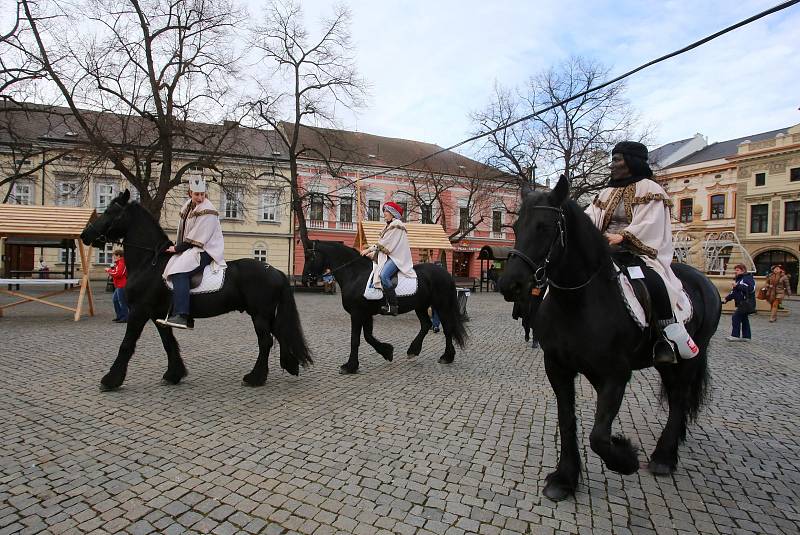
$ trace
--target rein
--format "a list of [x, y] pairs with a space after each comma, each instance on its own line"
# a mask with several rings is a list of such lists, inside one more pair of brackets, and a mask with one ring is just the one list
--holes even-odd
[[518, 257], [532, 270], [533, 276], [534, 287], [541, 292], [541, 289], [548, 285], [561, 290], [572, 291], [581, 289], [589, 285], [599, 273], [602, 267], [602, 264], [595, 270], [589, 278], [579, 285], [573, 286], [562, 286], [556, 283], [552, 278], [547, 276], [547, 269], [550, 264], [556, 242], [560, 242], [563, 251], [567, 248], [566, 231], [566, 222], [563, 209], [548, 206], [531, 206], [532, 209], [548, 210], [556, 212], [558, 218], [556, 222], [558, 228], [558, 232], [554, 237], [550, 244], [546, 255], [543, 262], [537, 263], [524, 253], [516, 248], [510, 249], [508, 258]]
[[[330, 268], [333, 273], [342, 269], [360, 260], [361, 254], [351, 260], [335, 268], [331, 266]], [[316, 244], [313, 244], [310, 250], [311, 254], [312, 254], [312, 258], [316, 256], [317, 251], [316, 250]]]

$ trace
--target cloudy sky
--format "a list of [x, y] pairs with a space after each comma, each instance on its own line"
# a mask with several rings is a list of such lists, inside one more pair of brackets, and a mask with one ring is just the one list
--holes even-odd
[[[352, 30], [359, 72], [372, 84], [368, 106], [356, 117], [345, 117], [341, 126], [376, 134], [414, 139], [446, 146], [466, 138], [473, 128], [467, 115], [489, 103], [494, 82], [511, 87], [575, 54], [603, 62], [617, 75], [775, 5], [779, 0], [670, 0], [666, 1], [522, 0], [409, 0], [397, 1], [349, 0], [353, 16]], [[654, 139], [656, 145], [702, 133], [714, 142], [800, 123], [800, 48], [798, 41], [800, 9], [798, 5], [754, 23], [681, 56], [651, 68], [628, 79], [628, 98], [644, 119], [656, 127]], [[331, 13], [331, 2], [322, 0], [303, 0], [302, 4], [310, 25], [322, 15]], [[250, 0], [251, 15], [259, 15], [259, 1]]]

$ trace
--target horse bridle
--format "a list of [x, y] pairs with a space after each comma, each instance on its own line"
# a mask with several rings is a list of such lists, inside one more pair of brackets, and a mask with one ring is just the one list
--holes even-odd
[[587, 286], [597, 275], [600, 271], [602, 265], [584, 282], [575, 286], [562, 286], [558, 284], [551, 278], [547, 276], [547, 270], [554, 252], [554, 247], [557, 242], [560, 242], [561, 250], [565, 250], [567, 245], [566, 222], [563, 209], [549, 206], [532, 206], [531, 209], [547, 210], [557, 212], [556, 224], [558, 231], [551, 241], [543, 261], [537, 262], [531, 259], [528, 255], [517, 249], [513, 248], [509, 251], [508, 258], [516, 257], [523, 261], [531, 270], [534, 286], [540, 292], [544, 287], [548, 285], [561, 290], [578, 290]]
[[[335, 272], [344, 268], [354, 263], [359, 260], [361, 255], [335, 268], [330, 265], [331, 272], [335, 273]], [[311, 257], [313, 260], [316, 256], [317, 251], [316, 250], [316, 243], [312, 241], [312, 246], [310, 250]]]
[[[118, 215], [113, 218], [105, 233], [101, 233], [94, 225], [96, 221], [90, 221], [87, 227], [92, 229], [98, 232], [98, 236], [92, 241], [100, 241], [104, 243], [120, 243], [125, 247], [133, 247], [153, 253], [153, 256], [150, 265], [155, 267], [160, 252], [165, 249], [163, 245], [154, 247], [140, 245], [125, 239], [124, 241], [111, 239], [106, 235], [113, 229], [115, 223], [116, 223], [121, 219], [124, 214], [126, 207], [115, 200], [111, 204], [117, 204], [122, 210]], [[169, 239], [168, 241], [164, 243], [169, 243]]]

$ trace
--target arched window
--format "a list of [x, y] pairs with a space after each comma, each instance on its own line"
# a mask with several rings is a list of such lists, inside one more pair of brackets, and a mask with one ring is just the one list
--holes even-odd
[[264, 263], [268, 263], [268, 249], [265, 243], [257, 242], [253, 247], [253, 258], [259, 261]]

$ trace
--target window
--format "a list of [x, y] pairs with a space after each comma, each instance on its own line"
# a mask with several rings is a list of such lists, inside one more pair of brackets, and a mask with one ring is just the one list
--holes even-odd
[[793, 201], [789, 202], [786, 202], [784, 206], [784, 231], [796, 231], [800, 230], [800, 201]]
[[353, 197], [340, 197], [339, 214], [339, 218], [340, 228], [351, 229], [353, 220]]
[[242, 202], [242, 191], [238, 188], [228, 188], [223, 191], [224, 217], [228, 219], [238, 219], [242, 218], [243, 207]]
[[59, 256], [59, 262], [63, 264], [71, 263], [74, 264], [76, 260], [76, 250], [73, 248], [61, 248]]
[[426, 224], [433, 224], [433, 209], [432, 205], [428, 204], [420, 204], [421, 216], [421, 223]]
[[262, 243], [255, 243], [253, 250], [253, 258], [258, 261], [265, 263], [268, 263], [268, 251], [266, 245]]
[[725, 219], [725, 194], [717, 194], [711, 196], [710, 203], [710, 219], [714, 220], [719, 219]]
[[794, 168], [790, 169], [790, 181], [800, 181], [800, 167], [798, 168]]
[[32, 205], [34, 197], [34, 188], [32, 182], [20, 181], [16, 181], [14, 185], [12, 194], [9, 200], [12, 204], [25, 205]]
[[116, 188], [114, 184], [110, 183], [97, 183], [95, 186], [95, 208], [99, 211], [105, 211], [113, 200], [116, 194]]
[[768, 231], [768, 204], [751, 205], [751, 212], [750, 233], [764, 233]]
[[104, 264], [109, 265], [113, 263], [113, 255], [114, 243], [106, 243], [103, 248], [97, 248], [97, 264]]
[[55, 201], [57, 206], [67, 206], [74, 207], [81, 206], [82, 188], [80, 182], [74, 181], [60, 181], [56, 183], [56, 197]]
[[367, 219], [370, 221], [380, 221], [381, 212], [381, 200], [368, 200], [368, 206]]
[[692, 221], [693, 217], [693, 199], [681, 199], [679, 206], [679, 221], [682, 223], [688, 223]]
[[310, 219], [313, 221], [320, 221], [320, 222], [324, 220], [324, 200], [322, 194], [316, 193], [312, 193], [310, 201]]
[[280, 195], [280, 190], [276, 189], [266, 189], [261, 191], [260, 200], [260, 221], [275, 222], [279, 221], [278, 210]]
[[464, 233], [470, 226], [470, 222], [469, 209], [468, 207], [459, 207], [459, 230]]
[[766, 173], [757, 173], [755, 176], [755, 186], [764, 186], [766, 181]]
[[492, 232], [496, 233], [500, 233], [502, 230], [502, 211], [494, 210], [492, 213]]

